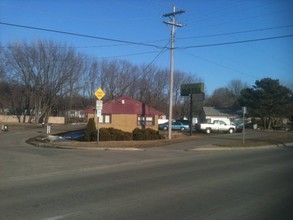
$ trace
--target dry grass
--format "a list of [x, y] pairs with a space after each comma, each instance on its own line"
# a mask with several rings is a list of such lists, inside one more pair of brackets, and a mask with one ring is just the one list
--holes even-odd
[[177, 132], [173, 132], [172, 138], [171, 140], [165, 139], [157, 140], [153, 140], [131, 141], [100, 141], [99, 143], [95, 142], [89, 142], [71, 141], [57, 142], [51, 143], [56, 147], [64, 147], [73, 148], [77, 147], [92, 148], [103, 148], [101, 149], [110, 148], [150, 148], [155, 147], [164, 146], [172, 144], [184, 142], [196, 139], [208, 137], [205, 135], [196, 135], [190, 136], [186, 134]]
[[273, 145], [281, 145], [287, 143], [292, 143], [293, 141], [293, 132], [270, 131], [269, 131], [267, 131], [265, 136], [253, 138], [251, 139], [245, 139], [244, 143], [243, 144], [243, 139], [233, 140], [218, 144], [215, 146], [224, 147], [252, 147], [256, 146]]
[[[191, 136], [185, 134], [174, 132], [171, 140], [164, 139], [162, 140], [157, 140], [135, 141], [114, 141], [98, 142], [100, 143], [94, 142], [82, 142], [74, 141], [56, 142], [54, 143], [55, 147], [64, 147], [73, 148], [77, 147], [92, 148], [99, 148], [103, 149], [112, 148], [142, 148], [140, 149], [147, 148], [156, 147], [179, 143], [186, 142], [193, 140], [207, 138], [212, 137], [221, 138], [221, 134], [211, 135], [202, 134], [198, 134]], [[226, 138], [227, 136], [222, 137], [226, 140], [223, 142], [214, 146], [223, 147], [251, 147], [269, 145], [277, 145], [293, 142], [293, 132], [277, 132], [273, 131], [271, 132], [267, 132], [261, 137], [250, 139], [246, 139], [244, 144], [241, 138], [236, 139], [232, 139]]]
[[[277, 145], [293, 142], [293, 132], [271, 131], [263, 131], [261, 136], [256, 138], [246, 139], [244, 145], [242, 139], [239, 135], [237, 138], [233, 139], [229, 136], [218, 134], [213, 134], [209, 135], [203, 134], [195, 134], [189, 137], [189, 133], [172, 132], [172, 139], [170, 140], [165, 139], [159, 140], [133, 141], [121, 141], [93, 142], [66, 141], [60, 142], [51, 142], [49, 146], [56, 147], [63, 147], [72, 148], [76, 147], [93, 148], [147, 148], [163, 146], [178, 143], [185, 142], [197, 139], [209, 138], [213, 137], [225, 140], [220, 143], [215, 145], [221, 147], [247, 147], [269, 145]], [[38, 143], [40, 141], [40, 137], [46, 138], [45, 132], [47, 128], [42, 128], [41, 124], [28, 124], [18, 123], [16, 124], [8, 124], [9, 128], [8, 132], [12, 132], [22, 130], [29, 130], [34, 129], [40, 131], [44, 134], [39, 137]], [[56, 133], [73, 130], [83, 129], [84, 125], [52, 125], [52, 130]], [[36, 138], [30, 140], [30, 142], [36, 142]], [[162, 133], [167, 137], [167, 131]]]

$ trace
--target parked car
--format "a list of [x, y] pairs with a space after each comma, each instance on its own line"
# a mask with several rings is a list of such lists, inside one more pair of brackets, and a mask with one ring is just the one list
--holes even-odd
[[[173, 121], [172, 124], [172, 130], [181, 130], [179, 131], [189, 130], [189, 125], [185, 123], [183, 123], [179, 121]], [[167, 123], [159, 124], [159, 129], [162, 130], [168, 130], [169, 124], [169, 122], [165, 122]]]
[[[245, 124], [245, 128], [248, 129], [257, 129], [257, 125], [256, 123], [246, 122]], [[242, 121], [240, 122], [236, 122], [235, 124], [236, 128], [236, 132], [242, 132], [243, 130], [243, 123]]]
[[212, 123], [199, 123], [195, 125], [195, 130], [198, 131], [204, 131], [208, 134], [212, 132], [226, 132], [230, 133], [230, 134], [235, 132], [236, 130], [236, 126], [234, 125], [229, 125], [224, 122], [225, 121], [217, 120], [216, 120]]
[[184, 125], [188, 125], [189, 127], [189, 121], [187, 120], [181, 119], [183, 120], [175, 120], [175, 121], [183, 123]]

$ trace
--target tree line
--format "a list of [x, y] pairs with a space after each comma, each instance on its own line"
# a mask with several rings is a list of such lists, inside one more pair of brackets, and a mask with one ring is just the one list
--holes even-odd
[[[50, 41], [39, 40], [28, 43], [26, 42], [14, 42], [9, 44], [5, 47], [1, 47], [0, 56], [0, 114], [6, 114], [24, 115], [23, 122], [26, 116], [30, 122], [40, 122], [46, 119], [50, 115], [65, 116], [65, 112], [72, 109], [79, 109], [92, 108], [95, 104], [96, 99], [94, 95], [95, 90], [100, 87], [105, 91], [106, 95], [104, 101], [110, 100], [123, 95], [129, 96], [146, 104], [154, 107], [163, 112], [167, 112], [168, 107], [169, 87], [169, 70], [155, 65], [135, 65], [125, 60], [98, 60], [83, 54], [79, 53], [73, 48], [64, 44], [60, 44]], [[180, 96], [180, 84], [199, 82], [200, 80], [196, 75], [179, 71], [175, 71], [174, 76], [174, 114], [178, 117], [185, 114], [188, 108], [185, 104], [185, 98]]]
[[239, 111], [243, 107], [247, 107], [247, 117], [253, 118], [255, 123], [259, 120], [259, 125], [265, 129], [276, 129], [283, 124], [290, 122], [292, 128], [293, 114], [293, 95], [292, 90], [280, 84], [278, 79], [264, 78], [260, 80], [256, 80], [255, 84], [250, 87], [245, 83], [244, 83], [239, 80], [233, 80], [225, 87], [216, 89], [210, 97], [206, 100], [205, 105], [215, 107], [222, 109], [226, 109], [228, 108], [236, 112], [238, 111], [240, 116], [243, 111]]
[[[170, 75], [169, 69], [150, 64], [135, 65], [125, 60], [98, 60], [85, 54], [79, 53], [73, 48], [64, 44], [60, 44], [50, 41], [39, 40], [30, 42], [13, 42], [4, 47], [0, 46], [0, 114], [13, 114], [19, 116], [19, 122], [24, 122], [27, 118], [29, 122], [46, 122], [47, 117], [51, 115], [58, 116], [66, 116], [66, 111], [94, 108], [96, 99], [94, 95], [95, 90], [100, 87], [105, 91], [106, 95], [104, 101], [110, 100], [123, 95], [127, 95], [167, 114], [168, 110]], [[235, 111], [240, 110], [242, 106], [248, 107], [248, 116], [255, 117], [261, 119], [263, 127], [268, 129], [272, 127], [282, 118], [288, 118], [293, 119], [293, 113], [292, 91], [286, 87], [281, 85], [278, 79], [265, 78], [257, 81], [251, 88], [244, 82], [240, 80], [233, 80], [228, 82], [227, 86], [216, 89], [210, 96], [206, 96], [204, 102], [193, 102], [193, 115], [198, 114], [203, 105], [219, 108], [228, 108]], [[180, 97], [180, 89], [182, 84], [202, 82], [200, 78], [194, 74], [175, 70], [174, 74], [173, 105], [173, 118], [180, 118], [189, 115], [189, 97]]]

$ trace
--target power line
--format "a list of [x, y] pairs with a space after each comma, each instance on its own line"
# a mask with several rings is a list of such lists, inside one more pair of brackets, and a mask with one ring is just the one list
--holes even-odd
[[221, 64], [216, 62], [202, 57], [189, 53], [185, 51], [181, 51], [181, 52], [186, 54], [188, 55], [204, 61], [210, 63], [221, 67], [231, 71], [240, 73], [240, 74], [248, 76], [253, 78], [257, 78], [255, 76], [244, 72], [238, 70], [233, 68], [226, 65]]
[[[185, 37], [178, 37], [175, 39], [183, 40], [187, 39], [204, 38], [215, 37], [222, 36], [235, 35], [239, 34], [256, 32], [265, 31], [271, 30], [280, 29], [291, 27], [293, 27], [293, 24], [289, 25], [275, 27], [263, 28], [247, 30], [240, 31], [234, 32], [230, 32], [219, 34], [201, 35], [197, 36]], [[78, 48], [87, 48], [104, 47], [109, 47], [122, 46], [126, 46], [130, 44], [113, 44], [111, 45], [99, 45], [93, 46], [75, 47]], [[145, 43], [159, 42], [166, 41], [166, 39], [161, 39], [163, 40], [156, 40], [152, 41], [144, 42]]]
[[291, 27], [293, 27], [293, 24], [289, 25], [276, 27], [264, 28], [248, 30], [241, 31], [235, 32], [231, 32], [219, 34], [204, 35], [200, 36], [183, 37], [179, 38], [177, 36], [177, 39], [187, 39], [202, 38], [215, 37], [222, 36], [233, 35], [247, 33], [263, 31], [278, 29], [286, 28]]
[[133, 84], [135, 84], [133, 83], [137, 81], [135, 80], [137, 80], [145, 73], [150, 66], [153, 65], [154, 62], [167, 50], [165, 46], [162, 50], [161, 48], [161, 52], [160, 50], [159, 52], [151, 61], [146, 67], [144, 67], [140, 74], [137, 75], [132, 82], [131, 82], [125, 87], [123, 88], [126, 88]]
[[[29, 29], [41, 31], [51, 32], [56, 33], [70, 35], [81, 37], [89, 38], [108, 41], [117, 42], [125, 44], [144, 46], [154, 47], [158, 49], [171, 49], [165, 46], [160, 46], [152, 44], [139, 42], [135, 42], [123, 40], [109, 38], [94, 36], [77, 33], [69, 32], [62, 31], [44, 28], [35, 27], [9, 23], [1, 22], [0, 20], [0, 25], [12, 26], [15, 27]], [[210, 44], [198, 45], [194, 45], [182, 47], [177, 47], [173, 49], [182, 49], [180, 50], [195, 48], [211, 47], [218, 46], [237, 44], [247, 43], [261, 41], [278, 39], [285, 38], [293, 37], [293, 33], [288, 35], [274, 36], [272, 37], [253, 39], [238, 41], [227, 42]], [[282, 27], [289, 27], [293, 26], [293, 25], [289, 25], [285, 26]], [[266, 28], [269, 29], [274, 29], [272, 28]], [[282, 28], [280, 27], [275, 27], [278, 28]], [[119, 45], [114, 45], [117, 46]]]
[[273, 37], [262, 38], [246, 40], [238, 41], [227, 42], [219, 43], [210, 44], [202, 45], [195, 45], [183, 47], [177, 47], [174, 49], [182, 49], [180, 50], [195, 48], [209, 47], [218, 46], [229, 45], [234, 44], [238, 44], [254, 42], [261, 41], [271, 40], [285, 38], [293, 37], [293, 34], [288, 34], [290, 35], [273, 36]]
[[160, 49], [162, 49], [162, 47], [157, 45], [130, 41], [116, 39], [101, 37], [96, 36], [88, 35], [77, 33], [62, 31], [51, 29], [37, 27], [22, 25], [9, 23], [3, 22], [0, 21], [1, 26], [2, 25], [11, 26], [15, 27], [28, 29], [42, 31], [57, 33], [62, 34], [70, 35], [75, 36], [88, 38], [102, 40], [115, 42], [124, 43], [135, 45], [143, 46], [154, 47]]
[[[116, 58], [122, 57], [133, 56], [140, 55], [151, 54], [159, 52], [157, 51], [150, 51], [146, 52], [137, 53], [125, 54], [112, 56], [102, 57], [97, 57], [97, 59], [101, 59]], [[163, 48], [162, 50], [164, 50]]]

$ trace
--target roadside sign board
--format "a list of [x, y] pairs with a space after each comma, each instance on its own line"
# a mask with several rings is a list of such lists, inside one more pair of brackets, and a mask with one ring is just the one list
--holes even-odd
[[[97, 118], [101, 117], [102, 116], [103, 104], [102, 98], [105, 96], [105, 92], [100, 88], [99, 88], [95, 91], [95, 95], [98, 100], [96, 100], [96, 112]], [[99, 119], [97, 119], [97, 126], [98, 124], [97, 133], [97, 143], [99, 143]]]
[[242, 110], [243, 114], [247, 114], [247, 108], [246, 107], [242, 107]]
[[97, 111], [98, 109], [102, 110], [103, 108], [103, 101], [101, 100], [96, 100], [96, 107]]
[[105, 92], [100, 88], [95, 91], [95, 95], [98, 100], [100, 100], [105, 96]]
[[192, 83], [190, 84], [182, 84], [181, 87], [181, 96], [189, 96], [191, 94], [199, 94], [204, 93], [204, 83]]
[[97, 108], [97, 112], [95, 113], [97, 113], [97, 117], [101, 117], [102, 115], [102, 110], [98, 109]]
[[96, 100], [96, 111], [97, 117], [101, 117], [102, 115], [103, 105], [103, 101], [101, 100]]

